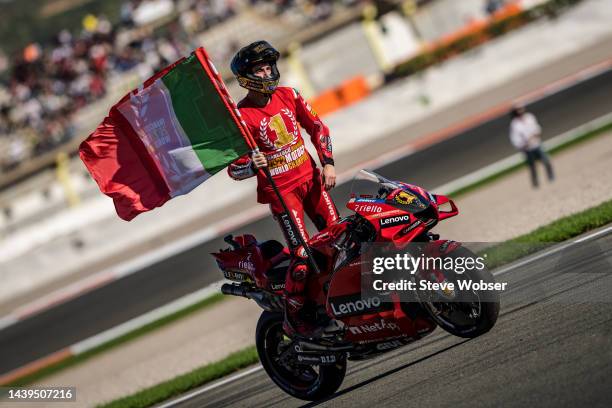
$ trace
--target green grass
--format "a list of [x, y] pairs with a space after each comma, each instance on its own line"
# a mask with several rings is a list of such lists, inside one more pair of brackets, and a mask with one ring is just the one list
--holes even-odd
[[487, 260], [487, 265], [490, 269], [503, 265], [540, 250], [551, 243], [561, 242], [606, 225], [612, 223], [612, 199], [601, 204], [578, 213], [567, 216], [557, 220], [545, 226], [539, 228], [529, 233], [507, 241], [485, 251], [488, 255]]
[[184, 317], [194, 312], [217, 303], [227, 298], [226, 296], [219, 293], [211, 296], [191, 306], [176, 312], [161, 319], [150, 323], [142, 327], [124, 335], [101, 345], [84, 353], [67, 359], [47, 367], [6, 385], [7, 386], [22, 386], [30, 384], [72, 366], [78, 364], [117, 346], [128, 342], [144, 335]]
[[[455, 198], [473, 191], [499, 180], [499, 179], [517, 171], [525, 166], [525, 163], [521, 163], [506, 169], [505, 169], [486, 178], [452, 192], [446, 195], [454, 197]], [[549, 155], [554, 155], [562, 151], [592, 139], [605, 133], [612, 130], [612, 123], [609, 123], [591, 131], [565, 144], [556, 147], [548, 151]]]
[[230, 355], [221, 361], [203, 366], [193, 371], [134, 394], [99, 406], [106, 408], [126, 408], [147, 407], [183, 393], [206, 383], [222, 377], [253, 364], [259, 361], [255, 347], [251, 346]]

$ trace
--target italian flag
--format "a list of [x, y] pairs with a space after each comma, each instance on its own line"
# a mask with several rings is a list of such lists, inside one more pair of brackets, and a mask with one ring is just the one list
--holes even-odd
[[139, 214], [160, 206], [173, 197], [187, 193], [255, 146], [237, 109], [218, 74], [203, 48], [199, 48], [188, 57], [180, 60], [145, 81], [143, 85], [127, 94], [111, 108], [109, 114], [91, 135], [80, 145], [79, 154], [101, 191], [112, 198], [119, 217], [129, 221]]

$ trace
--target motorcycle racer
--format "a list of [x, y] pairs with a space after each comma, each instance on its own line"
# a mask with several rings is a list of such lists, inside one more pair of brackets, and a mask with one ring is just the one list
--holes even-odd
[[[296, 236], [298, 232], [307, 242], [308, 236], [304, 222], [304, 211], [319, 230], [338, 221], [338, 212], [327, 191], [335, 186], [336, 178], [329, 130], [310, 106], [294, 88], [278, 87], [280, 75], [276, 65], [280, 53], [265, 41], [257, 41], [239, 50], [231, 62], [231, 68], [240, 85], [248, 90], [246, 97], [238, 103], [239, 111], [251, 134], [259, 147], [259, 151], [245, 155], [234, 161], [227, 169], [232, 179], [241, 180], [257, 175], [257, 199], [259, 203], [268, 204], [274, 217], [279, 223], [292, 254], [292, 261], [286, 276], [285, 291], [285, 313], [284, 330], [290, 335], [295, 333], [308, 337], [316, 337], [331, 329], [333, 323], [322, 329], [304, 317], [305, 283], [310, 271]], [[322, 175], [305, 146], [299, 127], [303, 127], [310, 136], [323, 169]], [[267, 167], [290, 212], [288, 216], [268, 180], [257, 168]], [[298, 231], [294, 231], [286, 216], [291, 217]]]

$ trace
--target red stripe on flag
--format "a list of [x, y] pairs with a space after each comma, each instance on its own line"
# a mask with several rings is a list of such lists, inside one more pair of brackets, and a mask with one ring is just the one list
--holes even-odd
[[147, 152], [145, 146], [126, 120], [118, 111], [115, 105], [102, 123], [80, 146], [79, 151], [80, 157], [97, 183], [101, 191], [112, 198], [118, 215], [122, 219], [129, 221], [142, 212], [148, 211], [163, 204], [170, 198], [168, 188], [163, 178]]
[[145, 81], [141, 87], [130, 92], [111, 108], [109, 115], [86, 140], [81, 143], [79, 153], [81, 159], [97, 183], [101, 191], [112, 198], [118, 216], [128, 222], [139, 214], [160, 206], [170, 199], [169, 190], [161, 174], [142, 141], [125, 118], [119, 111], [117, 107], [129, 99], [132, 94], [136, 95], [143, 89], [148, 87], [171, 70], [177, 65], [183, 62], [186, 58], [182, 58], [161, 70]]

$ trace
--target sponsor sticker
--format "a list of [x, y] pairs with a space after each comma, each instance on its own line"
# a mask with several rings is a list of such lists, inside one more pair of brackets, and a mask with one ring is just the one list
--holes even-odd
[[332, 215], [332, 219], [333, 221], [337, 220], [337, 213], [335, 207], [328, 194], [324, 191], [322, 191], [322, 195], [323, 197], [330, 215]]
[[272, 175], [277, 175], [296, 168], [300, 166], [310, 159], [306, 151], [305, 146], [300, 142], [279, 152], [267, 156], [268, 162], [268, 166]]
[[272, 283], [270, 286], [272, 290], [281, 290], [285, 288], [285, 283], [280, 283], [276, 284]]
[[380, 219], [380, 227], [383, 228], [388, 228], [397, 226], [405, 224], [409, 222], [410, 220], [410, 216], [408, 215], [401, 215], [403, 216], [399, 216], [393, 217]]
[[383, 318], [378, 322], [349, 327], [349, 331], [353, 334], [375, 333], [382, 330], [388, 330], [399, 331], [400, 329], [399, 325], [394, 322], [386, 322]]
[[295, 247], [299, 246], [299, 241], [294, 230], [291, 225], [291, 222], [287, 213], [284, 213], [280, 215], [283, 227], [285, 228], [286, 234], [289, 242]]
[[223, 273], [226, 279], [237, 281], [247, 281], [251, 278], [247, 274], [240, 272], [225, 270]]
[[357, 212], [370, 213], [380, 213], [384, 210], [381, 206], [375, 205], [371, 205], [361, 204], [355, 206], [355, 211]]
[[330, 298], [330, 304], [333, 314], [339, 317], [364, 314], [365, 313], [387, 309], [394, 304], [386, 302], [384, 305], [380, 297], [376, 296], [368, 297], [363, 299], [358, 295], [351, 295], [349, 296]]
[[255, 266], [251, 260], [252, 253], [249, 252], [246, 257], [242, 260], [238, 262], [238, 268], [239, 268], [248, 272], [252, 272], [255, 270]]
[[382, 218], [401, 214], [405, 212], [397, 209], [395, 210], [387, 211], [382, 213], [376, 214], [375, 214], [371, 217], [376, 218]]

